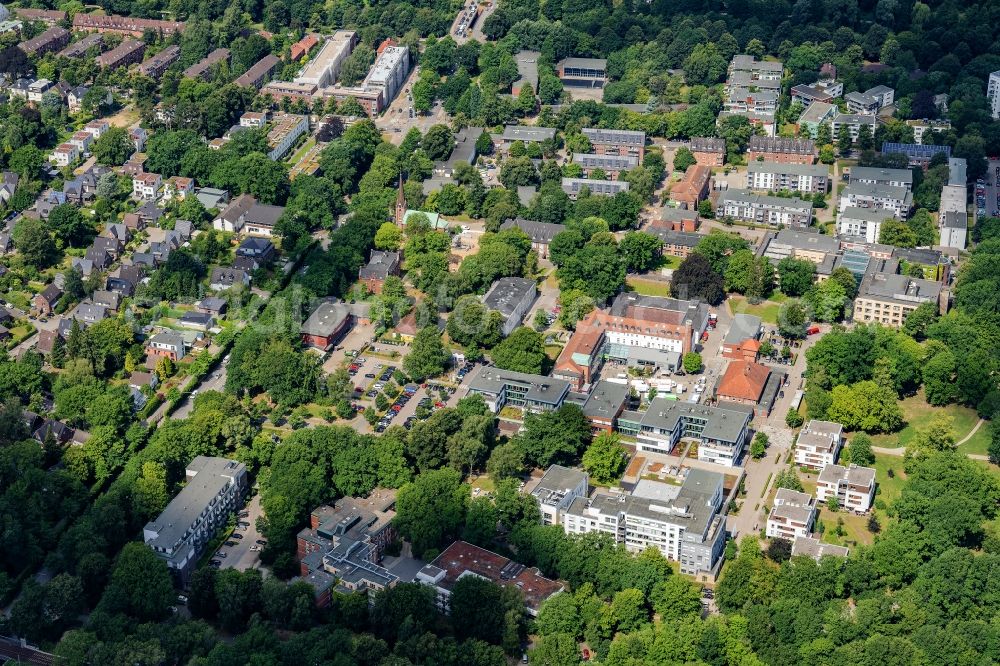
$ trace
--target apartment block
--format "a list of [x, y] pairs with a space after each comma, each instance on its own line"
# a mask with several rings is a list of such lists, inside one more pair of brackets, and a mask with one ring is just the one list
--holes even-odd
[[538, 500], [541, 516], [542, 525], [562, 525], [562, 515], [569, 507], [575, 498], [580, 497], [586, 498], [589, 493], [589, 478], [586, 472], [558, 465], [552, 465], [546, 471], [542, 478], [530, 494]]
[[881, 151], [883, 155], [894, 154], [901, 154], [906, 156], [909, 166], [913, 167], [918, 166], [925, 169], [929, 167], [931, 161], [938, 153], [943, 153], [946, 158], [950, 158], [951, 154], [951, 146], [936, 145], [923, 143], [919, 144], [915, 143], [911, 144], [903, 143], [883, 142]]
[[802, 164], [759, 161], [748, 162], [747, 189], [759, 191], [784, 191], [825, 194], [829, 187], [829, 169], [826, 165], [818, 164]]
[[382, 93], [382, 104], [386, 106], [390, 104], [397, 94], [408, 74], [410, 57], [408, 48], [400, 46], [388, 46], [381, 51], [363, 83], [364, 87], [379, 89]]
[[499, 413], [505, 406], [510, 405], [531, 413], [554, 411], [561, 407], [570, 389], [570, 383], [559, 378], [509, 371], [494, 367], [478, 366], [474, 371], [468, 383], [468, 395], [482, 395], [493, 413]]
[[72, 34], [66, 29], [59, 27], [52, 27], [33, 38], [19, 43], [18, 46], [25, 54], [40, 56], [46, 53], [57, 51], [62, 49], [68, 45]]
[[128, 66], [141, 61], [145, 51], [146, 45], [141, 41], [126, 39], [117, 47], [97, 57], [95, 61], [98, 66], [103, 69], [115, 69]]
[[766, 526], [766, 537], [771, 538], [783, 538], [791, 541], [798, 537], [807, 537], [811, 534], [816, 514], [816, 510], [812, 496], [808, 494], [784, 488], [779, 488], [776, 493], [773, 505], [768, 515]]
[[726, 216], [742, 222], [772, 226], [808, 227], [812, 222], [812, 206], [810, 202], [799, 199], [770, 196], [751, 193], [747, 190], [731, 189], [723, 193], [717, 204], [716, 216]]
[[99, 33], [92, 33], [71, 44], [58, 53], [58, 57], [75, 58], [83, 57], [94, 47], [99, 53], [103, 46], [103, 36]]
[[585, 87], [602, 88], [607, 80], [607, 63], [606, 59], [568, 57], [556, 64], [556, 74], [568, 87]]
[[723, 167], [726, 153], [726, 145], [724, 139], [713, 137], [692, 137], [689, 145], [689, 149], [699, 165], [704, 165], [710, 167]]
[[837, 232], [839, 236], [863, 238], [868, 243], [878, 243], [882, 223], [887, 219], [893, 219], [894, 215], [879, 209], [875, 209], [852, 207], [847, 207], [839, 215], [837, 219]]
[[708, 197], [712, 172], [710, 167], [700, 164], [696, 164], [689, 167], [682, 180], [672, 186], [670, 190], [670, 200], [686, 210], [696, 210], [700, 201]]
[[794, 459], [796, 465], [816, 469], [821, 469], [827, 465], [835, 464], [844, 441], [843, 434], [843, 426], [838, 423], [813, 419], [808, 422], [800, 432], [795, 444]]
[[518, 141], [525, 143], [540, 143], [544, 141], [550, 141], [555, 139], [557, 129], [534, 126], [523, 126], [507, 125], [501, 134], [492, 135], [493, 142], [496, 147], [502, 149], [509, 149], [510, 145]]
[[180, 58], [180, 47], [175, 45], [167, 47], [155, 55], [141, 63], [138, 69], [139, 73], [154, 79], [158, 79], [170, 66]]
[[894, 90], [884, 85], [880, 85], [863, 92], [858, 91], [849, 93], [844, 96], [849, 112], [854, 114], [875, 115], [882, 109], [894, 103]]
[[229, 64], [231, 56], [230, 50], [226, 48], [217, 48], [197, 63], [189, 67], [183, 72], [183, 76], [187, 78], [200, 78], [206, 80], [210, 79], [215, 69], [223, 63]]
[[806, 164], [812, 164], [818, 158], [818, 151], [814, 141], [807, 139], [800, 139], [754, 135], [749, 140], [747, 159], [748, 163], [759, 161], [768, 162]]
[[938, 304], [939, 312], [947, 311], [948, 293], [939, 282], [897, 274], [893, 272], [881, 272], [877, 270], [870, 270], [861, 281], [856, 299], [855, 297], [853, 319], [859, 322], [875, 322], [897, 328], [902, 326], [907, 316], [923, 303], [929, 302]]
[[834, 142], [838, 142], [841, 131], [849, 132], [852, 142], [856, 142], [862, 125], [869, 128], [871, 137], [873, 136], [876, 128], [876, 116], [872, 115], [852, 114], [845, 114], [839, 113], [831, 119], [831, 135]]
[[638, 166], [638, 158], [630, 155], [624, 155], [589, 153], [573, 153], [573, 162], [581, 166], [586, 176], [590, 179], [595, 170], [599, 170], [605, 174], [607, 178], [614, 180], [619, 178], [621, 173], [628, 171]]
[[855, 166], [850, 169], [849, 182], [853, 184], [874, 185], [892, 187], [901, 187], [911, 191], [913, 184], [913, 172], [909, 169], [894, 169], [874, 167], [865, 167]]
[[754, 56], [745, 54], [737, 54], [732, 59], [728, 68], [728, 81], [741, 85], [747, 85], [752, 82], [757, 84], [761, 87], [778, 88], [783, 74], [783, 66], [781, 62], [763, 61], [758, 61]]
[[157, 518], [143, 527], [143, 541], [163, 560], [176, 576], [180, 585], [186, 585], [204, 549], [218, 531], [243, 505], [243, 499], [248, 487], [246, 466], [238, 461], [215, 457], [197, 456], [186, 468], [186, 484]]
[[181, 22], [139, 18], [128, 16], [89, 14], [80, 12], [73, 16], [73, 31], [90, 31], [128, 35], [137, 38], [142, 37], [146, 30], [151, 30], [156, 33], [168, 35], [183, 31], [185, 24]]
[[336, 81], [343, 61], [349, 56], [357, 42], [357, 35], [354, 31], [338, 30], [324, 43], [315, 57], [311, 59], [299, 75], [293, 80], [297, 83], [308, 83], [320, 87], [331, 85]]
[[616, 155], [623, 156], [627, 155], [636, 158], [637, 163], [641, 163], [644, 157], [644, 151], [646, 139], [645, 131], [592, 128], [584, 128], [580, 131], [587, 137], [591, 144], [594, 153], [602, 155]]
[[300, 137], [308, 133], [309, 129], [309, 119], [307, 115], [279, 114], [275, 118], [274, 122], [267, 135], [267, 139], [269, 151], [268, 156], [271, 160], [279, 160], [293, 147]]
[[912, 207], [912, 193], [904, 187], [883, 185], [852, 183], [842, 190], [839, 205], [839, 213], [843, 213], [849, 208], [858, 208], [882, 211], [903, 221], [907, 218]]
[[251, 87], [260, 89], [264, 83], [274, 72], [280, 63], [280, 59], [273, 54], [268, 54], [252, 66], [243, 74], [234, 81], [235, 84], [242, 87]]
[[815, 101], [810, 104], [800, 116], [797, 122], [799, 129], [806, 135], [815, 140], [818, 137], [819, 127], [824, 124], [829, 122], [837, 113], [837, 107], [830, 103]]
[[575, 200], [584, 188], [588, 189], [592, 195], [609, 196], [613, 196], [621, 192], [628, 192], [630, 184], [624, 180], [591, 179], [581, 178], [568, 178], [564, 177], [562, 180], [562, 190], [567, 193], [571, 199]]
[[923, 144], [926, 137], [930, 143], [934, 143], [931, 139], [931, 134], [948, 131], [952, 128], [951, 122], [947, 120], [922, 119], [924, 120], [907, 120], [906, 124], [913, 129], [914, 135], [914, 142], [919, 145]]
[[651, 547], [658, 549], [666, 558], [679, 562], [681, 573], [711, 579], [717, 574], [725, 541], [725, 520], [721, 512], [724, 498], [723, 475], [692, 467], [680, 487], [649, 480], [641, 480], [630, 495], [595, 494], [592, 498], [576, 497], [563, 517], [563, 529], [568, 534], [605, 533], [632, 552], [641, 552]]
[[1000, 70], [990, 73], [987, 84], [987, 99], [991, 114], [994, 119], [1000, 119]]
[[940, 245], [961, 250], [965, 249], [967, 243], [968, 221], [968, 217], [965, 212], [951, 211], [941, 213], [940, 222]]
[[832, 497], [836, 497], [842, 508], [859, 514], [867, 512], [871, 507], [875, 492], [875, 469], [852, 464], [848, 467], [832, 464], [824, 467], [819, 475], [816, 492], [818, 502], [826, 502]]

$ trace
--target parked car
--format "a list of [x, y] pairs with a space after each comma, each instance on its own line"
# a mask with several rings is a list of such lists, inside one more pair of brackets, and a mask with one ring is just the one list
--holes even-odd
[[231, 538], [235, 539], [240, 540], [243, 538], [243, 535], [235, 533], [231, 535]]

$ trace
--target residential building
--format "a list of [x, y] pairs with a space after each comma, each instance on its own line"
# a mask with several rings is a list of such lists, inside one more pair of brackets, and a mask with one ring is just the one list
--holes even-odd
[[661, 253], [666, 256], [685, 258], [692, 252], [705, 235], [690, 231], [678, 231], [657, 225], [649, 225], [643, 231], [659, 238], [662, 243]]
[[260, 94], [270, 96], [273, 102], [279, 104], [284, 103], [286, 99], [290, 102], [296, 102], [301, 101], [311, 106], [312, 101], [317, 91], [317, 87], [311, 83], [300, 83], [285, 81], [280, 81], [272, 80], [261, 88]]
[[670, 190], [670, 199], [681, 207], [690, 210], [697, 210], [699, 202], [707, 198], [710, 189], [711, 173], [711, 168], [701, 164], [695, 164], [688, 168], [682, 180], [672, 186]]
[[49, 157], [49, 161], [59, 167], [67, 167], [76, 162], [80, 155], [80, 150], [78, 146], [72, 143], [63, 143], [55, 148]]
[[768, 367], [754, 362], [741, 360], [733, 360], [728, 365], [720, 380], [717, 390], [717, 395], [719, 399], [741, 404], [756, 406], [760, 405], [765, 413], [769, 411], [770, 405], [765, 404], [765, 390], [773, 373]]
[[299, 61], [309, 53], [320, 41], [320, 36], [314, 33], [309, 33], [297, 42], [291, 45], [290, 50], [290, 59], [293, 61]]
[[571, 87], [603, 88], [607, 81], [607, 63], [606, 59], [568, 57], [562, 60], [556, 64], [556, 73], [558, 77], [566, 86]]
[[280, 63], [280, 59], [273, 54], [268, 54], [252, 66], [243, 74], [234, 81], [235, 84], [242, 87], [252, 87], [259, 90], [265, 82], [274, 72]]
[[[0, 204], [7, 205], [16, 192], [21, 177], [16, 173], [12, 171], [2, 171], [0, 174]], [[0, 254], [4, 254], [4, 244], [0, 244]]]
[[905, 188], [912, 191], [913, 181], [913, 172], [909, 169], [894, 169], [874, 167], [865, 167], [855, 166], [850, 169], [849, 176], [849, 183], [854, 184], [874, 185]]
[[846, 94], [844, 98], [847, 104], [847, 108], [850, 113], [868, 115], [876, 115], [884, 108], [893, 104], [894, 100], [894, 90], [886, 86], [880, 85], [863, 92], [857, 91]]
[[697, 210], [689, 210], [668, 206], [661, 209], [659, 218], [650, 221], [649, 228], [657, 227], [674, 231], [695, 232], [700, 225], [700, 218]]
[[750, 161], [747, 167], [747, 189], [759, 191], [786, 191], [815, 194], [815, 193], [826, 194], [829, 187], [829, 166], [821, 164], [808, 164], [786, 163], [759, 161]]
[[209, 287], [216, 291], [220, 291], [241, 286], [245, 288], [249, 287], [251, 280], [249, 273], [244, 270], [234, 268], [218, 267], [211, 272]]
[[43, 96], [48, 92], [53, 89], [55, 85], [52, 81], [43, 78], [30, 83], [27, 89], [26, 97], [28, 101], [37, 104], [41, 103]]
[[691, 137], [689, 147], [698, 164], [710, 167], [723, 167], [726, 153], [726, 147], [725, 140], [721, 138], [711, 137]]
[[73, 16], [73, 31], [95, 31], [101, 33], [111, 33], [127, 35], [137, 38], [141, 38], [147, 29], [164, 35], [171, 35], [175, 33], [182, 32], [185, 26], [184, 22], [137, 18], [129, 16], [86, 14], [81, 12]]
[[810, 202], [792, 198], [785, 198], [755, 194], [746, 190], [730, 189], [721, 194], [717, 206], [716, 215], [720, 217], [730, 217], [739, 221], [772, 226], [809, 227], [812, 219], [812, 206]]
[[760, 346], [759, 339], [762, 332], [762, 323], [760, 317], [743, 313], [736, 313], [733, 318], [732, 323], [723, 341], [720, 352], [724, 358], [753, 362], [757, 360]]
[[158, 517], [143, 527], [143, 541], [163, 560], [176, 576], [180, 586], [186, 585], [204, 550], [218, 532], [243, 505], [244, 496], [248, 489], [248, 477], [245, 465], [238, 461], [215, 457], [197, 456], [187, 466], [185, 471], [186, 483], [179, 493], [168, 504]]
[[878, 243], [882, 223], [887, 219], [891, 219], [895, 216], [880, 209], [847, 207], [839, 215], [837, 219], [837, 232], [839, 236], [859, 237], [864, 238], [866, 243]]
[[379, 52], [376, 60], [363, 83], [363, 87], [381, 90], [382, 105], [388, 106], [395, 97], [406, 78], [409, 71], [409, 64], [410, 60], [408, 47], [402, 46], [388, 46]]
[[628, 155], [622, 155], [587, 153], [573, 153], [573, 162], [581, 166], [586, 176], [590, 178], [595, 170], [599, 170], [606, 177], [613, 180], [619, 178], [621, 173], [626, 172], [638, 166], [638, 158]]
[[565, 225], [533, 221], [518, 217], [514, 219], [503, 222], [500, 227], [500, 231], [512, 228], [517, 228], [527, 234], [531, 240], [533, 250], [538, 254], [539, 258], [548, 259], [549, 245], [553, 237], [565, 229]]
[[204, 80], [211, 80], [218, 66], [224, 63], [229, 64], [232, 52], [227, 48], [217, 48], [197, 63], [189, 67], [183, 72], [183, 76], [187, 78], [200, 78]]
[[814, 140], [818, 137], [819, 127], [824, 124], [830, 122], [837, 112], [837, 107], [833, 104], [820, 101], [815, 101], [808, 105], [799, 118], [797, 122], [800, 132]]
[[103, 44], [103, 36], [99, 33], [93, 33], [85, 36], [81, 39], [71, 44], [58, 53], [58, 57], [73, 58], [78, 58], [86, 56], [91, 49], [96, 49], [98, 53], [102, 50]]
[[509, 336], [521, 323], [537, 297], [538, 291], [534, 281], [516, 277], [507, 277], [495, 281], [483, 299], [484, 305], [488, 310], [499, 312], [503, 318], [502, 331], [504, 337]]
[[792, 557], [802, 556], [811, 558], [818, 562], [824, 557], [828, 556], [846, 558], [849, 553], [849, 549], [845, 547], [821, 542], [811, 537], [806, 536], [795, 538], [792, 545]]
[[872, 266], [861, 281], [858, 293], [855, 299], [853, 317], [856, 322], [877, 322], [887, 326], [901, 327], [909, 313], [925, 302], [936, 303], [941, 312], [947, 311], [948, 293], [939, 282], [878, 270], [887, 262], [883, 259]]
[[748, 146], [747, 160], [748, 164], [757, 161], [804, 164], [812, 164], [818, 158], [818, 151], [814, 141], [807, 139], [800, 139], [754, 135], [750, 139]]
[[310, 60], [300, 74], [294, 79], [295, 83], [313, 84], [318, 87], [328, 86], [335, 82], [338, 76], [344, 60], [349, 56], [357, 42], [357, 35], [354, 31], [344, 30], [338, 30], [328, 39], [324, 43], [315, 57]]
[[928, 144], [883, 142], [881, 152], [883, 155], [894, 154], [901, 154], [906, 156], [909, 166], [918, 166], [925, 169], [928, 168], [933, 157], [939, 153], [944, 153], [946, 158], [950, 158], [951, 154], [951, 147], [949, 146]]
[[440, 191], [445, 184], [459, 185], [454, 174], [460, 164], [471, 166], [475, 164], [477, 154], [476, 141], [483, 132], [482, 128], [468, 127], [454, 133], [455, 145], [447, 159], [435, 162], [432, 177], [425, 180], [423, 184], [423, 192], [428, 195], [433, 192]]
[[811, 419], [800, 432], [795, 443], [794, 461], [797, 466], [806, 467], [818, 470], [836, 463], [838, 457], [844, 441], [842, 425], [834, 422]]
[[303, 324], [300, 330], [302, 340], [305, 344], [325, 351], [338, 341], [349, 329], [352, 321], [352, 315], [344, 302], [330, 299], [322, 301]]
[[450, 545], [434, 560], [419, 570], [415, 581], [430, 586], [435, 592], [435, 602], [440, 611], [446, 614], [450, 612], [450, 596], [455, 583], [465, 576], [474, 575], [504, 587], [516, 587], [524, 600], [526, 613], [536, 618], [542, 603], [564, 590], [562, 585], [543, 576], [537, 568], [528, 568], [505, 557], [463, 541], [456, 541]]
[[575, 200], [585, 187], [592, 195], [612, 196], [621, 192], [627, 192], [629, 189], [629, 183], [624, 180], [604, 180], [580, 178], [568, 178], [564, 177], [562, 180], [562, 190], [567, 193], [571, 199]]
[[169, 330], [165, 330], [151, 336], [147, 341], [146, 350], [147, 355], [151, 356], [168, 358], [172, 361], [176, 361], [181, 359], [186, 355], [184, 338], [178, 333]]
[[122, 67], [126, 67], [132, 64], [140, 62], [145, 51], [146, 45], [141, 41], [126, 39], [113, 49], [98, 56], [95, 61], [99, 68], [112, 70]]
[[227, 300], [217, 297], [206, 297], [196, 303], [197, 311], [211, 315], [218, 319], [226, 312], [228, 305]]
[[834, 464], [830, 464], [824, 467], [820, 473], [817, 482], [816, 495], [818, 502], [827, 502], [835, 496], [841, 508], [861, 514], [867, 512], [871, 507], [875, 493], [875, 482], [876, 470], [872, 468], [859, 466], [852, 464], [846, 467]]
[[158, 53], [141, 63], [138, 69], [139, 73], [154, 79], [159, 79], [166, 70], [175, 62], [180, 58], [180, 47], [176, 45], [172, 45], [167, 47]]
[[50, 28], [33, 38], [23, 41], [18, 44], [18, 48], [28, 55], [41, 56], [47, 53], [61, 50], [70, 43], [71, 33], [67, 30], [61, 27], [56, 26]]
[[928, 134], [943, 132], [950, 130], [952, 126], [950, 121], [946, 119], [940, 120], [930, 119], [932, 120], [925, 119], [921, 120], [909, 120], [905, 121], [907, 125], [913, 129], [914, 135], [914, 142], [919, 145], [924, 143], [924, 139], [926, 136], [931, 144], [933, 142]]
[[517, 141], [525, 143], [539, 143], [548, 140], [554, 140], [557, 129], [551, 128], [532, 126], [525, 126], [505, 125], [503, 133], [491, 136], [496, 147], [500, 149], [509, 149], [510, 145]]
[[821, 78], [814, 83], [809, 85], [803, 84], [797, 85], [792, 87], [791, 92], [792, 102], [799, 102], [803, 107], [807, 107], [812, 103], [818, 102], [831, 103], [837, 98], [843, 95], [843, 83], [833, 78]]
[[182, 201], [194, 194], [194, 179], [178, 176], [174, 176], [167, 179], [163, 184], [163, 200], [168, 201], [175, 199]]
[[284, 207], [262, 204], [258, 203], [254, 197], [248, 194], [242, 194], [226, 206], [213, 221], [213, 226], [216, 230], [232, 232], [244, 235], [258, 235], [268, 237], [272, 236], [274, 226], [284, 211]]
[[703, 580], [717, 576], [725, 543], [725, 518], [721, 515], [724, 500], [723, 475], [691, 467], [681, 487], [648, 480], [640, 481], [631, 495], [596, 494], [591, 498], [576, 498], [564, 515], [563, 527], [566, 534], [584, 534], [590, 532], [604, 532], [633, 552], [641, 552], [651, 547], [658, 549], [666, 558], [679, 562], [681, 573], [697, 576]]
[[375, 294], [381, 294], [383, 285], [387, 277], [399, 274], [401, 262], [400, 253], [376, 250], [372, 250], [368, 263], [359, 269], [359, 279], [369, 292]]
[[783, 66], [781, 62], [765, 61], [758, 61], [754, 56], [745, 54], [737, 54], [732, 59], [728, 69], [728, 82], [734, 82], [740, 85], [746, 85], [753, 82], [761, 87], [778, 88], [783, 74]]
[[382, 565], [384, 550], [397, 536], [394, 526], [396, 491], [389, 489], [376, 489], [366, 497], [347, 497], [339, 499], [333, 506], [321, 505], [311, 512], [309, 527], [300, 531], [297, 536], [297, 558], [300, 564], [300, 577], [295, 580], [306, 582], [314, 588], [316, 605], [321, 608], [328, 607], [334, 591], [344, 594], [351, 594], [360, 590], [371, 593], [393, 587], [399, 582], [412, 582], [413, 575], [401, 570], [391, 570]]
[[556, 377], [549, 377], [505, 370], [488, 366], [477, 366], [468, 382], [468, 395], [482, 395], [491, 411], [496, 414], [508, 405], [533, 413], [553, 411], [561, 407], [570, 389], [570, 383]]
[[286, 155], [301, 137], [309, 132], [309, 115], [280, 114], [275, 117], [274, 123], [268, 132], [267, 139], [269, 151], [268, 156], [271, 160], [277, 161]]
[[646, 137], [645, 132], [633, 130], [624, 130], [593, 128], [583, 128], [581, 131], [591, 144], [593, 152], [600, 155], [616, 155], [623, 156], [628, 155], [636, 158], [637, 162], [641, 164], [644, 156]]
[[53, 25], [64, 22], [67, 17], [67, 13], [63, 11], [55, 10], [16, 7], [11, 9], [14, 16], [23, 21], [38, 21], [49, 25]]
[[912, 204], [912, 193], [904, 187], [884, 185], [852, 183], [841, 191], [841, 195], [839, 203], [839, 212], [842, 213], [849, 208], [859, 208], [883, 211], [891, 216], [904, 220], [908, 217]]
[[815, 264], [818, 277], [823, 280], [832, 272], [840, 256], [840, 244], [834, 237], [820, 233], [811, 229], [783, 229], [765, 236], [759, 255], [768, 259], [775, 267], [782, 259], [789, 258], [806, 260]]
[[965, 249], [967, 243], [968, 217], [965, 212], [951, 211], [941, 213], [940, 222], [940, 245], [961, 250]]
[[33, 309], [42, 315], [50, 315], [63, 294], [63, 291], [52, 282], [40, 292], [35, 295], [32, 300]]
[[159, 192], [163, 182], [162, 178], [159, 174], [151, 173], [143, 173], [135, 175], [132, 180], [133, 186], [133, 197], [143, 201], [156, 201], [159, 197]]
[[575, 498], [580, 497], [587, 498], [589, 489], [589, 478], [587, 472], [559, 465], [551, 465], [536, 486], [532, 489], [531, 494], [538, 502], [541, 515], [541, 521], [543, 525], [562, 525], [561, 515], [572, 503]]
[[766, 524], [766, 537], [771, 538], [782, 538], [791, 541], [799, 537], [807, 537], [811, 534], [816, 514], [813, 497], [809, 494], [779, 487], [775, 495], [773, 505], [769, 512]]
[[988, 78], [987, 89], [987, 94], [988, 104], [991, 114], [994, 119], [1000, 119], [1000, 70], [990, 73]]
[[834, 142], [839, 140], [840, 132], [844, 131], [848, 132], [851, 138], [852, 142], [856, 142], [862, 125], [868, 128], [873, 138], [876, 127], [876, 115], [846, 114], [838, 113], [831, 120], [831, 135]]
[[98, 139], [111, 128], [108, 121], [103, 119], [96, 119], [89, 122], [84, 126], [83, 130], [91, 134], [96, 141]]
[[229, 202], [229, 194], [227, 191], [213, 188], [202, 187], [195, 190], [195, 195], [198, 200], [208, 210], [221, 210], [223, 206]]

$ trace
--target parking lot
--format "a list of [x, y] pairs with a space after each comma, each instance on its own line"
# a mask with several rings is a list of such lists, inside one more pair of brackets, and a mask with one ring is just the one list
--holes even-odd
[[990, 160], [985, 178], [976, 184], [977, 212], [977, 217], [1000, 215], [1000, 160]]
[[263, 545], [263, 537], [257, 529], [257, 519], [263, 515], [260, 504], [260, 495], [256, 494], [239, 514], [237, 526], [229, 540], [223, 544], [213, 557], [210, 564], [219, 568], [232, 568], [243, 571], [253, 568], [260, 568], [259, 553]]

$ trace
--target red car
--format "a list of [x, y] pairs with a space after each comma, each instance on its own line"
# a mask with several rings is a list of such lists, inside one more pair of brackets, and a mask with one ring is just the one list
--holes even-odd
[[582, 651], [582, 656], [584, 661], [589, 661], [590, 659], [590, 652], [588, 648], [583, 648]]
[[817, 326], [812, 326], [807, 329], [807, 335], [812, 335], [816, 334], [820, 332], [820, 328]]
[[403, 408], [399, 405], [392, 405], [390, 409], [394, 412], [398, 413]]

